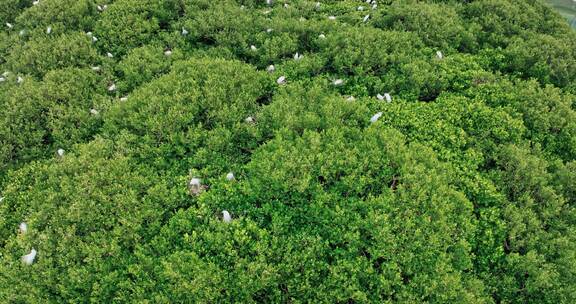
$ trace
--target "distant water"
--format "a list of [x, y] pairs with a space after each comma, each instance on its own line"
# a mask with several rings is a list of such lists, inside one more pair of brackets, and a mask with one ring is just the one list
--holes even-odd
[[558, 10], [561, 15], [565, 17], [572, 26], [572, 27], [576, 28], [576, 1], [572, 0], [545, 0], [550, 4], [551, 4], [554, 8]]

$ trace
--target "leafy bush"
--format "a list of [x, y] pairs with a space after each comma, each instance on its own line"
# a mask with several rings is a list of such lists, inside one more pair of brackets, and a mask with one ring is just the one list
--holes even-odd
[[[576, 35], [559, 16], [539, 0], [415, 1], [378, 1], [377, 5], [363, 1], [274, 1], [246, 0], [94, 1], [42, 0], [37, 3], [9, 0], [0, 2], [0, 240], [0, 303], [171, 303], [175, 302], [358, 303], [576, 303], [576, 209], [576, 46]], [[29, 265], [20, 260], [34, 248], [37, 254]]]

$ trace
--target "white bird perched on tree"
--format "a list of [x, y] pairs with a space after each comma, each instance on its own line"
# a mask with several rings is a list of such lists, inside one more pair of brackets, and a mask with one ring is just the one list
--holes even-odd
[[257, 51], [257, 47], [255, 45], [251, 45], [250, 47], [251, 51], [256, 52]]
[[97, 110], [92, 108], [91, 110], [90, 108], [90, 114], [94, 115], [98, 115], [99, 113]]
[[315, 5], [315, 9], [318, 9], [316, 10], [320, 9], [321, 5], [321, 3], [320, 2], [316, 2]]
[[99, 71], [102, 69], [98, 66], [95, 66], [91, 67], [92, 71]]
[[327, 37], [323, 34], [320, 34], [318, 37], [321, 39], [325, 39]]
[[38, 0], [36, 0], [31, 3], [34, 5], [40, 4], [38, 3], [41, 1]]
[[297, 51], [294, 56], [294, 60], [298, 60], [297, 61], [302, 59], [304, 57], [303, 55], [298, 53]]
[[286, 84], [286, 78], [285, 76], [281, 76], [276, 80], [278, 81], [276, 81], [278, 85], [282, 85]]
[[98, 41], [97, 37], [93, 36], [92, 38], [92, 42], [97, 42]]
[[377, 8], [377, 4], [375, 2], [372, 6], [372, 10], [375, 10]]
[[65, 153], [65, 150], [61, 148], [57, 150], [57, 154], [59, 157], [63, 157]]
[[235, 176], [234, 176], [233, 172], [229, 172], [226, 176], [226, 178], [228, 181], [232, 181], [235, 180]]
[[188, 187], [191, 195], [199, 195], [202, 189], [201, 182], [202, 181], [198, 178], [194, 177], [190, 180]]
[[168, 49], [164, 51], [164, 55], [167, 56], [171, 56], [172, 55], [172, 51], [169, 49]]
[[254, 119], [252, 116], [248, 116], [245, 120], [245, 122], [250, 124], [254, 123], [255, 120]]
[[107, 52], [106, 56], [109, 58], [113, 58], [115, 56], [112, 54], [113, 53]]
[[444, 57], [442, 52], [441, 51], [437, 51], [436, 53], [436, 57], [439, 59], [443, 59], [443, 57]]
[[116, 90], [116, 86], [115, 83], [111, 83], [113, 84], [109, 85], [107, 89], [111, 92]]
[[4, 199], [4, 197], [0, 197], [0, 201], [1, 203]]
[[128, 100], [128, 97], [121, 97], [120, 100], [122, 102], [124, 102]]
[[335, 86], [340, 86], [345, 82], [341, 79], [337, 79], [335, 80], [331, 83]]
[[390, 103], [392, 100], [392, 98], [390, 94], [389, 93], [385, 93], [384, 96], [387, 102]]
[[19, 31], [19, 35], [22, 36], [27, 32], [23, 29]]
[[181, 33], [181, 35], [186, 36], [189, 32], [184, 28], [182, 28]]
[[363, 11], [364, 10], [364, 6], [358, 6], [357, 10], [359, 11]]
[[269, 6], [273, 5], [273, 1], [271, 0], [266, 0], [266, 4]]
[[371, 15], [366, 15], [365, 17], [364, 15], [363, 22], [367, 22], [369, 20], [370, 16]]
[[52, 30], [52, 27], [50, 26], [48, 26], [46, 30], [47, 35], [48, 34], [51, 34]]
[[383, 112], [379, 112], [375, 114], [371, 117], [370, 121], [371, 123], [375, 123], [383, 114]]
[[31, 265], [34, 262], [37, 252], [33, 247], [29, 254], [22, 256], [22, 262], [27, 265]]
[[28, 228], [26, 223], [25, 222], [21, 222], [19, 225], [19, 231], [21, 234], [25, 234], [27, 232]]
[[274, 30], [272, 28], [268, 28], [266, 31], [268, 33], [270, 33]]
[[17, 79], [17, 83], [20, 84], [24, 82], [24, 78], [23, 78], [20, 76], [18, 76]]
[[392, 100], [391, 95], [388, 93], [383, 94], [385, 95], [377, 94], [377, 99], [383, 101], [381, 100], [386, 100], [387, 102], [391, 102]]
[[355, 97], [353, 96], [349, 96], [349, 98], [348, 96], [346, 100], [349, 101], [355, 101]]
[[336, 20], [336, 17], [332, 15], [327, 18], [330, 20]]
[[286, 3], [284, 3], [284, 8], [288, 8], [290, 6]]
[[224, 222], [228, 223], [232, 221], [232, 218], [230, 214], [227, 210], [223, 210], [222, 212], [223, 220]]
[[6, 78], [2, 76], [1, 78], [0, 76], [0, 83], [3, 82], [7, 81], [6, 80]]
[[266, 70], [267, 72], [272, 73], [275, 71], [275, 66], [273, 65], [269, 65]]
[[13, 26], [12, 24], [7, 22], [6, 25], [10, 30], [11, 28], [12, 30]]

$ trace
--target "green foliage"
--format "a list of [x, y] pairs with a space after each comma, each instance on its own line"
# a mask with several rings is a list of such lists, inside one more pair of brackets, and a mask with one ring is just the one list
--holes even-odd
[[60, 35], [53, 33], [51, 35], [43, 34], [34, 37], [23, 44], [14, 47], [7, 59], [7, 66], [16, 73], [23, 73], [32, 75], [40, 78], [51, 70], [69, 67], [87, 67], [96, 64], [99, 60], [96, 51], [91, 44], [90, 37], [78, 32]]
[[[576, 295], [576, 35], [559, 16], [539, 0], [415, 1], [378, 1], [376, 8], [364, 1], [278, 1], [242, 0], [98, 1], [42, 0], [38, 3], [10, 0], [0, 1], [0, 197], [0, 303], [382, 303], [575, 303]], [[38, 254], [30, 266], [19, 260], [34, 247]], [[202, 181], [197, 195], [187, 187], [193, 176]], [[231, 213], [231, 222], [223, 221], [222, 211]], [[20, 222], [27, 224], [27, 232], [19, 231]]]

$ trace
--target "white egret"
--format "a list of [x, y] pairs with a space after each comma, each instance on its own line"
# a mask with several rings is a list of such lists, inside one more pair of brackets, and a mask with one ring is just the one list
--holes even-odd
[[275, 71], [275, 66], [273, 65], [269, 65], [266, 70], [267, 72], [272, 73]]
[[90, 114], [94, 115], [98, 115], [99, 113], [100, 112], [95, 109], [91, 109], [90, 112]]
[[23, 78], [20, 76], [18, 76], [17, 79], [17, 83], [20, 84], [24, 82], [24, 78]]
[[442, 52], [441, 51], [437, 51], [436, 53], [436, 57], [439, 59], [443, 59], [443, 57], [444, 57]]
[[21, 234], [25, 234], [27, 232], [28, 228], [27, 224], [25, 222], [21, 222], [19, 225], [19, 231]]
[[202, 189], [201, 184], [201, 180], [198, 178], [195, 177], [190, 180], [188, 187], [191, 195], [199, 195]]
[[223, 210], [222, 212], [223, 220], [224, 222], [228, 223], [232, 221], [232, 218], [230, 214], [227, 210]]
[[40, 4], [38, 3], [41, 1], [38, 0], [36, 0], [31, 3], [34, 5]]
[[329, 16], [328, 19], [334, 21], [332, 20], [336, 20], [336, 17], [334, 16]]
[[371, 117], [370, 121], [371, 123], [375, 123], [383, 114], [383, 112], [379, 112], [375, 114]]
[[277, 80], [277, 84], [282, 85], [286, 84], [286, 77], [284, 76], [280, 76]]
[[300, 60], [304, 57], [301, 53], [300, 55], [298, 52], [294, 55], [294, 59], [296, 60]]
[[185, 36], [189, 33], [188, 30], [187, 30], [184, 28], [182, 28], [181, 33], [181, 35]]
[[48, 26], [46, 30], [47, 35], [48, 34], [51, 34], [52, 30], [52, 27], [50, 26]]
[[113, 58], [115, 56], [112, 54], [113, 53], [107, 52], [106, 56], [109, 58]]
[[65, 153], [65, 150], [61, 148], [57, 150], [57, 154], [59, 157], [63, 157]]
[[389, 93], [385, 93], [384, 96], [387, 102], [390, 103], [392, 100], [392, 98], [390, 94]]
[[325, 39], [327, 37], [323, 34], [320, 34], [318, 37], [321, 39]]
[[122, 102], [124, 102], [128, 100], [128, 97], [121, 97], [120, 100]]
[[167, 49], [164, 53], [165, 56], [171, 56], [172, 55], [172, 51], [169, 49]]
[[94, 66], [90, 68], [94, 71], [99, 71], [102, 69], [98, 66]]
[[233, 172], [229, 172], [226, 176], [226, 178], [228, 181], [232, 181], [235, 180], [235, 176], [234, 176]]
[[245, 120], [246, 123], [250, 123], [248, 124], [254, 123], [255, 120], [254, 119], [252, 116], [248, 116]]
[[24, 29], [23, 29], [19, 31], [19, 35], [22, 36], [26, 33]]
[[359, 11], [363, 11], [364, 10], [364, 6], [358, 6], [357, 10]]
[[257, 47], [255, 45], [251, 45], [250, 47], [251, 51], [256, 52], [257, 51]]
[[6, 23], [6, 26], [10, 29], [14, 28], [12, 27], [14, 26], [10, 23]]
[[335, 80], [331, 83], [335, 86], [340, 86], [345, 82], [341, 79], [337, 79]]
[[270, 28], [269, 28], [265, 31], [268, 33], [270, 33], [274, 30]]
[[22, 256], [22, 260], [24, 264], [29, 265], [30, 265], [34, 262], [37, 252], [33, 247], [29, 254]]
[[107, 89], [111, 92], [116, 90], [116, 86], [115, 83], [111, 83], [113, 84], [109, 85]]
[[371, 15], [366, 15], [365, 17], [364, 15], [363, 22], [367, 22], [369, 20], [370, 16]]
[[7, 80], [3, 77], [0, 77], [0, 82], [4, 82]]
[[348, 96], [346, 100], [349, 101], [355, 101], [355, 97], [353, 96], [349, 96], [349, 98]]

